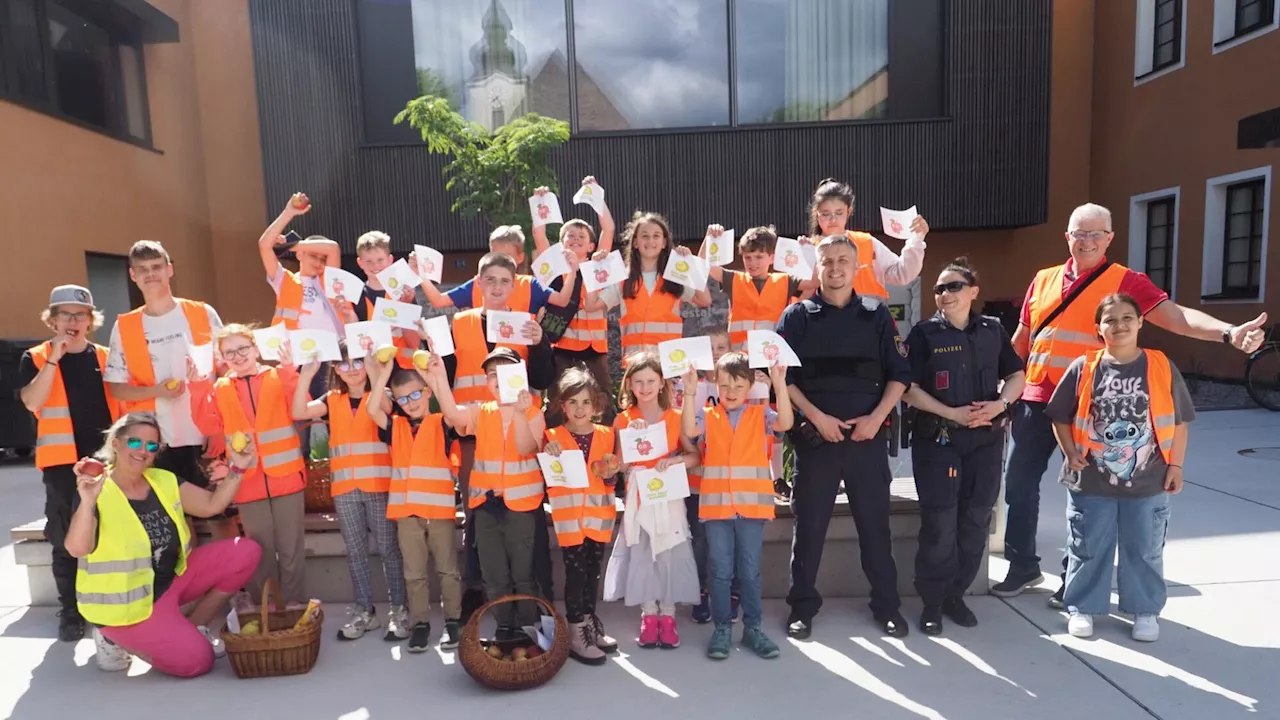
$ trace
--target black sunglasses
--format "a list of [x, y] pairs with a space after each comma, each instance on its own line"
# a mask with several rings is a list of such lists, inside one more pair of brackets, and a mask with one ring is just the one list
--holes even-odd
[[947, 292], [954, 294], [959, 292], [964, 289], [971, 286], [969, 283], [962, 281], [954, 281], [952, 282], [935, 285], [933, 290], [935, 295], [941, 295]]
[[157, 453], [161, 445], [157, 442], [147, 441], [137, 437], [130, 437], [126, 439], [126, 445], [129, 449], [136, 450], [142, 448], [145, 442], [145, 448], [148, 453]]

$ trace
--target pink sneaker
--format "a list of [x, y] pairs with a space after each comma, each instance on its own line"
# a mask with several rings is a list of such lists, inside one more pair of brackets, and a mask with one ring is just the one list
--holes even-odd
[[680, 641], [675, 617], [671, 616], [662, 616], [659, 620], [659, 628], [658, 632], [660, 645], [664, 649], [674, 649], [679, 647]]
[[642, 619], [640, 633], [638, 640], [640, 647], [645, 648], [653, 648], [658, 646], [659, 642], [659, 620], [657, 616], [653, 615], [642, 615]]

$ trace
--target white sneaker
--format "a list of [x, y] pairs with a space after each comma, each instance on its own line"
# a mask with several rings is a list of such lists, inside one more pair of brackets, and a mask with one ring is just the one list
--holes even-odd
[[226, 653], [225, 645], [220, 638], [212, 633], [207, 626], [200, 625], [196, 627], [205, 637], [209, 642], [213, 650], [215, 659], [225, 657]]
[[379, 627], [380, 622], [372, 607], [365, 609], [354, 609], [349, 612], [349, 618], [347, 622], [339, 631], [339, 640], [352, 640], [359, 639], [368, 631]]
[[1072, 612], [1069, 617], [1068, 622], [1068, 631], [1071, 636], [1079, 638], [1090, 638], [1093, 634], [1093, 619], [1091, 615]]
[[131, 664], [132, 656], [128, 651], [112, 642], [103, 636], [100, 629], [94, 627], [94, 637], [96, 653], [96, 663], [100, 670], [107, 672], [117, 672], [127, 670]]
[[388, 641], [402, 640], [410, 637], [411, 631], [407, 609], [403, 606], [393, 606], [388, 613], [387, 626], [387, 631], [384, 639]]
[[1156, 642], [1159, 638], [1159, 631], [1158, 616], [1154, 614], [1141, 614], [1135, 616], [1132, 632], [1132, 638], [1137, 641], [1144, 642]]

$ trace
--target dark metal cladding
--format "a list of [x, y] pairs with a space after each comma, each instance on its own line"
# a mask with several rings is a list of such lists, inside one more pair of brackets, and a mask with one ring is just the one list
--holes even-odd
[[[560, 176], [565, 216], [591, 217], [589, 208], [569, 206], [567, 190], [586, 174], [599, 176], [620, 225], [636, 208], [666, 213], [678, 239], [698, 240], [712, 221], [741, 229], [771, 222], [786, 236], [805, 233], [807, 195], [823, 176], [848, 180], [857, 195], [856, 227], [879, 230], [878, 206], [919, 206], [935, 230], [969, 230], [1029, 226], [1047, 220], [1052, 0], [895, 0], [894, 7], [939, 7], [944, 12], [944, 116], [938, 119], [576, 136], [553, 157]], [[375, 227], [390, 233], [397, 253], [423, 242], [443, 251], [483, 250], [489, 230], [481, 220], [452, 214], [441, 171], [446, 159], [414, 144], [409, 130], [404, 145], [365, 145], [359, 49], [362, 39], [356, 0], [250, 0], [266, 191], [272, 217], [294, 191], [307, 191], [316, 207], [295, 224], [299, 234], [326, 234], [352, 254], [357, 236]]]

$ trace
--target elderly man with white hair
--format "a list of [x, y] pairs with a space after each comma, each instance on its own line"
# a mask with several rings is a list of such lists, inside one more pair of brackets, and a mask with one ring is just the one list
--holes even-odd
[[[1114, 237], [1110, 210], [1095, 204], [1085, 204], [1072, 211], [1065, 236], [1070, 256], [1064, 264], [1040, 270], [1029, 287], [1021, 313], [1020, 324], [1012, 339], [1016, 352], [1027, 361], [1026, 383], [1021, 402], [1013, 413], [1012, 442], [1005, 478], [1008, 511], [1005, 535], [1005, 556], [1010, 565], [1005, 579], [991, 588], [993, 595], [1012, 597], [1041, 582], [1040, 558], [1035, 554], [1041, 480], [1057, 443], [1044, 408], [1073, 359], [1101, 347], [1093, 317], [1101, 299], [1117, 292], [1134, 298], [1146, 320], [1173, 333], [1212, 342], [1222, 342], [1249, 353], [1263, 341], [1266, 312], [1244, 325], [1231, 325], [1199, 311], [1176, 304], [1145, 275], [1108, 260], [1105, 255]], [[1049, 601], [1052, 607], [1062, 607], [1061, 587]]]

